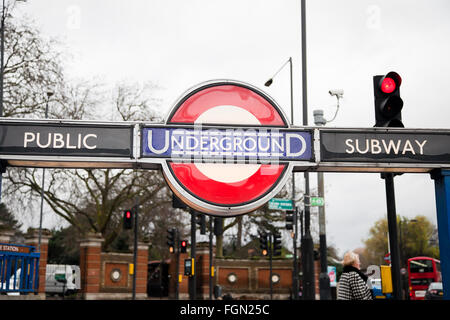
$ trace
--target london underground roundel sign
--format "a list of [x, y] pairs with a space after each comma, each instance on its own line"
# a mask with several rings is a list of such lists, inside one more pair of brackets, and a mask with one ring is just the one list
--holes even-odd
[[292, 130], [278, 105], [268, 96], [253, 86], [241, 82], [225, 80], [203, 83], [191, 89], [177, 101], [167, 118], [164, 126], [145, 126], [142, 130], [142, 157], [156, 158], [160, 160], [166, 181], [174, 193], [189, 206], [201, 212], [218, 216], [233, 216], [253, 211], [268, 201], [282, 188], [289, 176], [295, 161], [310, 161], [312, 157], [311, 142], [311, 133], [307, 130]]

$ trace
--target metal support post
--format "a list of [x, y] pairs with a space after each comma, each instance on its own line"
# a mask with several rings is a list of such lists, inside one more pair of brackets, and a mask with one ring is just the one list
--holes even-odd
[[294, 250], [293, 275], [293, 292], [294, 298], [293, 296], [294, 301], [299, 299], [299, 280], [298, 275], [299, 273], [298, 268], [297, 249], [298, 227], [298, 209], [296, 206], [294, 209], [293, 221], [294, 225], [293, 250]]
[[134, 245], [133, 266], [133, 280], [132, 299], [135, 300], [136, 298], [136, 282], [137, 264], [137, 260], [138, 240], [138, 217], [139, 197], [135, 197], [134, 218]]
[[307, 172], [305, 172], [305, 207], [304, 224], [305, 232], [303, 237], [301, 246], [302, 252], [302, 259], [303, 281], [303, 299], [308, 300], [315, 300], [315, 292], [314, 269], [313, 244], [313, 240], [310, 231], [310, 216], [309, 195], [309, 176]]
[[[304, 299], [311, 300], [315, 300], [314, 270], [313, 251], [313, 242], [310, 231], [310, 224], [309, 191], [309, 172], [304, 172], [305, 180], [305, 234], [302, 243], [302, 259]], [[301, 0], [301, 35], [302, 57], [302, 97], [303, 125], [308, 126], [307, 97], [307, 70], [306, 47], [306, 17], [305, 0]]]
[[195, 210], [191, 208], [190, 210], [191, 216], [191, 249], [190, 256], [192, 260], [193, 258], [194, 263], [192, 267], [192, 271], [193, 275], [189, 277], [189, 295], [191, 300], [195, 300], [196, 298], [196, 278], [197, 274], [196, 269], [197, 265], [196, 260], [196, 216], [197, 214]]
[[385, 181], [388, 225], [391, 260], [392, 281], [393, 287], [393, 297], [397, 300], [401, 300], [401, 286], [400, 267], [399, 248], [397, 232], [397, 225], [396, 212], [395, 201], [394, 178], [394, 173], [382, 173], [381, 176]]
[[268, 237], [270, 242], [268, 246], [269, 256], [269, 275], [270, 293], [270, 298], [272, 301], [273, 297], [273, 292], [272, 273], [273, 272], [272, 265], [274, 245], [274, 236], [271, 232]]
[[212, 300], [213, 292], [213, 275], [212, 271], [213, 265], [213, 217], [209, 215], [209, 299]]
[[176, 284], [175, 299], [178, 300], [179, 300], [179, 280], [180, 274], [179, 270], [180, 266], [179, 267], [180, 261], [180, 236], [179, 231], [180, 230], [176, 229], [176, 237], [175, 235], [176, 243], [175, 249], [176, 251]]
[[438, 230], [441, 268], [444, 295], [443, 300], [450, 300], [450, 250], [447, 249], [450, 248], [450, 170], [436, 170], [432, 172], [431, 176], [435, 181], [435, 193], [437, 213]]
[[[319, 229], [320, 251], [320, 271], [319, 280], [320, 300], [331, 300], [330, 281], [328, 274], [327, 257], [326, 231], [325, 209], [324, 206], [319, 206]], [[322, 172], [318, 172], [318, 192], [320, 197], [324, 197], [324, 181]]]

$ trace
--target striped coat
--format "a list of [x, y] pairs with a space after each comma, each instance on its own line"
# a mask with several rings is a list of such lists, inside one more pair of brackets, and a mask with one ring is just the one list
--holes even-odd
[[345, 272], [341, 275], [338, 288], [337, 296], [337, 300], [372, 300], [372, 295], [370, 290], [366, 283], [356, 271], [351, 271], [349, 272]]

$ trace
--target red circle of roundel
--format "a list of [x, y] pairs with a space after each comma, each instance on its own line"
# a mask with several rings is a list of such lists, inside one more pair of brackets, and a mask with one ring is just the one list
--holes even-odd
[[[169, 166], [172, 173], [182, 187], [196, 198], [211, 204], [222, 206], [237, 206], [253, 202], [262, 197], [273, 189], [288, 165], [285, 164], [263, 165], [251, 176], [240, 181], [229, 183], [214, 180], [206, 176], [198, 169], [194, 163], [179, 163], [169, 162]], [[230, 105], [242, 108], [249, 112], [258, 119], [262, 126], [287, 127], [287, 122], [277, 107], [261, 94], [250, 88], [240, 84], [231, 84], [227, 82], [206, 85], [194, 91], [186, 97], [176, 106], [167, 120], [167, 124], [194, 124], [200, 115], [212, 108], [223, 105]]]
[[[171, 170], [182, 184], [188, 190], [193, 194], [198, 196], [201, 195], [201, 199], [208, 202], [220, 205], [234, 206], [246, 203], [256, 199], [267, 193], [275, 184], [285, 169], [285, 165], [263, 165], [250, 177], [241, 181], [232, 183], [226, 183], [213, 180], [201, 173], [195, 165], [191, 163], [170, 163]], [[269, 174], [266, 172], [272, 172]]]
[[231, 105], [243, 108], [251, 113], [260, 121], [261, 125], [272, 126], [286, 126], [286, 122], [276, 107], [267, 100], [263, 96], [248, 88], [241, 86], [226, 84], [212, 86], [198, 90], [184, 100], [175, 110], [169, 118], [167, 123], [194, 123], [197, 118], [203, 113], [212, 108], [221, 105]]

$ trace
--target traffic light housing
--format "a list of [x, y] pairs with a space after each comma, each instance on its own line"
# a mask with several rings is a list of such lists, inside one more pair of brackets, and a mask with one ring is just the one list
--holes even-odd
[[175, 228], [171, 228], [167, 230], [167, 244], [169, 247], [169, 249], [170, 253], [174, 253], [175, 247], [176, 234], [176, 230]]
[[133, 227], [133, 211], [131, 210], [127, 210], [123, 211], [123, 228], [126, 229], [132, 229]]
[[194, 263], [195, 263], [193, 258], [189, 258], [184, 260], [184, 275], [189, 276], [193, 276], [194, 274]]
[[294, 224], [294, 211], [286, 211], [285, 215], [286, 223], [286, 229], [289, 230], [293, 230]]
[[180, 243], [180, 253], [186, 253], [187, 251], [188, 242], [185, 240], [181, 240]]
[[268, 254], [268, 235], [264, 232], [259, 234], [260, 249], [262, 250], [262, 255], [265, 256]]
[[375, 118], [376, 120], [375, 127], [404, 127], [401, 117], [401, 111], [403, 107], [403, 101], [400, 96], [400, 88], [402, 81], [402, 79], [398, 73], [392, 71], [384, 75], [379, 75], [373, 76], [374, 95], [375, 103]]
[[187, 209], [188, 207], [174, 194], [172, 194], [172, 207], [174, 208]]
[[280, 256], [281, 254], [281, 234], [277, 233], [274, 233], [273, 236], [273, 256]]
[[219, 217], [215, 217], [214, 220], [214, 235], [219, 236], [221, 236], [223, 233], [223, 218]]
[[206, 233], [206, 218], [205, 214], [199, 213], [196, 216], [196, 221], [197, 223], [200, 227], [200, 234], [205, 235]]

